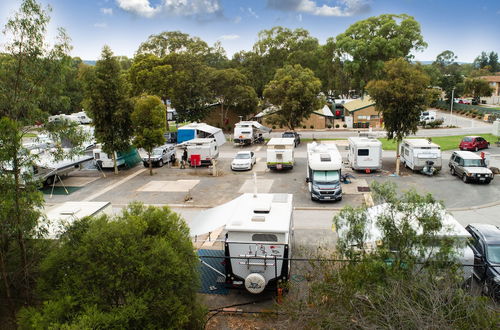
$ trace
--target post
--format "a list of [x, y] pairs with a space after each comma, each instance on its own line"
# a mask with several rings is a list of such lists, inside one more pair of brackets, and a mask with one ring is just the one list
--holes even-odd
[[396, 140], [396, 171], [395, 171], [398, 176], [400, 175], [400, 152], [399, 148], [400, 144], [400, 140]]
[[453, 109], [454, 97], [454, 93], [455, 87], [453, 87], [452, 92], [451, 98], [450, 111], [450, 124], [453, 120], [454, 123], [453, 116]]

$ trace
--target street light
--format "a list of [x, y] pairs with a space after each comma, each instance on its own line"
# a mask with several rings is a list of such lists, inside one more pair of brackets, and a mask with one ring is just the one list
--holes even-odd
[[450, 111], [451, 121], [453, 121], [453, 109], [454, 97], [454, 93], [455, 87], [453, 87], [451, 97], [451, 104]]

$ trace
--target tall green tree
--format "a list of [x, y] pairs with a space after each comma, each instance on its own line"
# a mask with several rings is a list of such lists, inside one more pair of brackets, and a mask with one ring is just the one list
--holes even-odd
[[220, 127], [225, 127], [228, 113], [232, 109], [238, 114], [243, 116], [250, 113], [256, 109], [258, 102], [257, 94], [253, 88], [248, 84], [248, 80], [242, 73], [235, 69], [224, 69], [213, 71], [210, 77], [210, 88], [220, 106]]
[[95, 69], [89, 72], [86, 77], [86, 88], [87, 108], [92, 119], [95, 129], [95, 137], [98, 143], [101, 143], [103, 151], [112, 156], [114, 164], [114, 172], [118, 173], [116, 157], [116, 152], [125, 151], [130, 145], [130, 141], [133, 131], [131, 123], [131, 113], [133, 109], [132, 101], [128, 98], [128, 92], [126, 88], [125, 79], [121, 74], [121, 69], [117, 59], [113, 55], [112, 51], [108, 46], [104, 46], [101, 55], [101, 59], [97, 61]]
[[19, 8], [7, 22], [3, 31], [4, 36], [0, 58], [0, 185], [2, 197], [0, 204], [0, 276], [1, 280], [0, 291], [1, 309], [8, 307], [12, 317], [10, 321], [0, 320], [0, 324], [8, 326], [15, 319], [14, 314], [19, 305], [30, 305], [33, 301], [33, 291], [34, 271], [39, 255], [34, 239], [40, 230], [39, 224], [40, 214], [44, 198], [38, 190], [38, 183], [31, 170], [34, 158], [22, 145], [23, 139], [29, 131], [28, 125], [32, 125], [38, 121], [43, 122], [48, 115], [41, 106], [46, 103], [46, 94], [50, 94], [58, 98], [61, 94], [61, 90], [57, 88], [52, 89], [51, 83], [59, 79], [60, 66], [70, 48], [64, 30], [60, 30], [56, 41], [50, 46], [47, 38], [47, 29], [50, 19], [50, 8], [44, 8], [34, 0], [23, 0]]
[[479, 79], [469, 78], [470, 79], [465, 79], [464, 84], [464, 93], [468, 94], [478, 101], [479, 101], [480, 97], [484, 97], [491, 96], [493, 91], [492, 87], [490, 87], [489, 82], [483, 79]]
[[165, 141], [164, 134], [166, 127], [165, 122], [166, 114], [166, 110], [165, 106], [157, 96], [143, 95], [135, 100], [134, 108], [131, 117], [135, 135], [134, 140], [134, 145], [139, 148], [143, 148], [147, 152], [150, 174], [153, 175], [151, 158], [151, 154], [154, 148], [164, 143]]
[[112, 328], [129, 329], [199, 329], [203, 318], [202, 308], [197, 297], [197, 289], [199, 284], [198, 261], [189, 236], [189, 229], [184, 221], [167, 207], [160, 208], [146, 207], [140, 204], [130, 204], [121, 214], [113, 217], [105, 215], [95, 218], [84, 218], [73, 223], [59, 238], [52, 251], [42, 262], [38, 290], [44, 302], [39, 308], [28, 308], [20, 313], [20, 324], [22, 328], [108, 329]]
[[276, 115], [292, 130], [299, 125], [304, 118], [308, 118], [313, 111], [318, 109], [321, 105], [321, 101], [319, 97], [319, 93], [321, 89], [321, 83], [319, 79], [315, 77], [313, 72], [309, 69], [298, 64], [294, 65], [289, 65], [277, 70], [273, 80], [269, 82], [264, 91], [264, 97], [272, 104], [280, 108]]
[[451, 99], [452, 93], [454, 97], [459, 97], [463, 92], [463, 82], [464, 78], [461, 66], [454, 61], [458, 58], [451, 50], [446, 50], [437, 55], [436, 59], [431, 65], [440, 72], [438, 84], [445, 92], [447, 100]]
[[476, 57], [473, 63], [476, 68], [481, 69], [485, 69], [489, 71], [490, 73], [494, 73], [500, 71], [500, 63], [498, 60], [498, 53], [492, 51], [489, 54], [484, 51], [477, 57]]
[[378, 16], [359, 21], [350, 26], [344, 33], [339, 34], [336, 38], [337, 56], [345, 61], [346, 68], [351, 71], [356, 83], [356, 88], [364, 89], [368, 81], [379, 78], [383, 74], [384, 62], [396, 58], [402, 57], [406, 59], [410, 59], [414, 56], [410, 52], [423, 50], [427, 45], [424, 41], [421, 33], [420, 24], [411, 16], [404, 14], [399, 15], [387, 14]]
[[376, 108], [382, 115], [386, 132], [388, 138], [396, 140], [397, 145], [396, 172], [399, 176], [400, 156], [399, 145], [402, 139], [410, 134], [414, 134], [417, 130], [421, 112], [425, 107], [429, 99], [429, 77], [416, 66], [411, 64], [403, 58], [398, 58], [386, 62], [384, 66], [384, 75], [382, 79], [370, 81], [366, 88], [370, 96], [376, 102]]

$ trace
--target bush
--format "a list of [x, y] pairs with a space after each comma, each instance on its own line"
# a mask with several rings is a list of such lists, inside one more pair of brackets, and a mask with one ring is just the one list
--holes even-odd
[[274, 124], [272, 127], [273, 130], [277, 128], [276, 127]]
[[314, 129], [314, 125], [310, 125], [310, 128], [313, 129]]
[[95, 218], [84, 218], [73, 223], [61, 237], [50, 253], [42, 262], [38, 289], [44, 302], [37, 308], [22, 309], [19, 318], [21, 328], [107, 329], [114, 328], [170, 328], [174, 329], [199, 328], [203, 320], [203, 310], [197, 299], [197, 290], [199, 282], [198, 261], [189, 236], [189, 229], [182, 219], [167, 207], [157, 208], [136, 203], [128, 206], [120, 216], [111, 217], [106, 215]]
[[336, 123], [335, 128], [339, 128], [340, 126], [341, 125], [337, 124]]
[[332, 128], [332, 125], [330, 125], [326, 126], [330, 129]]
[[343, 128], [347, 128], [347, 124], [343, 124]]
[[439, 119], [435, 120], [431, 122], [427, 123], [427, 126], [431, 127], [429, 128], [433, 128], [440, 127], [444, 122], [444, 120], [442, 119]]
[[305, 125], [303, 125], [302, 128], [305, 129], [308, 127]]

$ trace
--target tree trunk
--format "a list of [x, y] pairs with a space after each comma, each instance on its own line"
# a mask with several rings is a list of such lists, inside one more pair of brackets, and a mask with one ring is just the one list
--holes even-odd
[[399, 176], [400, 174], [400, 147], [399, 149], [400, 144], [400, 140], [396, 140], [396, 149], [397, 147], [396, 154], [396, 169], [395, 174]]
[[221, 101], [221, 127], [224, 131], [225, 126], [224, 125], [224, 105]]
[[150, 175], [151, 176], [153, 175], [152, 164], [151, 158], [151, 154], [149, 151], [148, 156], [148, 160]]
[[112, 156], [114, 167], [114, 172], [116, 176], [118, 173], [117, 161], [116, 156], [116, 152], [114, 151], [112, 152]]
[[1, 272], [5, 290], [5, 294], [8, 306], [9, 311], [11, 314], [12, 319], [15, 319], [16, 314], [15, 312], [15, 308], [12, 299], [10, 289], [10, 283], [7, 272], [7, 267], [4, 254], [3, 252], [4, 251], [0, 252], [0, 270]]

